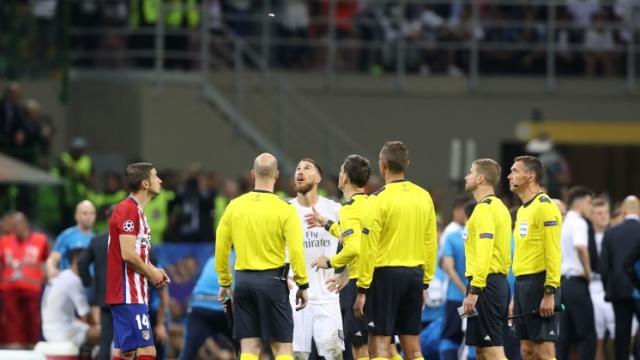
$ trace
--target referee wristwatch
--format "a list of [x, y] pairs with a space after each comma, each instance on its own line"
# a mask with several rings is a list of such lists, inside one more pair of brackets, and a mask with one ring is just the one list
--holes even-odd
[[469, 289], [469, 293], [474, 295], [478, 295], [482, 292], [482, 288], [474, 286], [470, 286]]
[[552, 286], [548, 285], [545, 285], [544, 288], [544, 294], [555, 294], [556, 292], [556, 288]]

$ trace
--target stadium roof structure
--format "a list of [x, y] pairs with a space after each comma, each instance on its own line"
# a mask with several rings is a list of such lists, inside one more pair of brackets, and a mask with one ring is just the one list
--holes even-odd
[[36, 167], [17, 160], [2, 153], [0, 153], [0, 184], [14, 184], [37, 185], [55, 185], [62, 184], [63, 180], [56, 177]]

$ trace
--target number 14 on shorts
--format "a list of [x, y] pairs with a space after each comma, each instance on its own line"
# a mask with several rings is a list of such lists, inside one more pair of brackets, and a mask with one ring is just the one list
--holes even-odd
[[148, 315], [146, 314], [137, 314], [136, 316], [136, 320], [138, 327], [139, 330], [142, 330], [144, 325], [144, 328], [148, 329], [150, 328], [150, 324]]

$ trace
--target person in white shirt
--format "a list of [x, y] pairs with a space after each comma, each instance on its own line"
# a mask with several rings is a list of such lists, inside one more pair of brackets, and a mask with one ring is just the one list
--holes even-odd
[[[333, 269], [318, 269], [312, 268], [313, 261], [322, 255], [331, 258], [337, 253], [339, 239], [331, 235], [326, 229], [318, 227], [308, 228], [304, 217], [309, 214], [313, 214], [313, 209], [322, 214], [333, 222], [337, 222], [340, 208], [339, 203], [318, 195], [318, 186], [322, 179], [322, 170], [313, 159], [305, 158], [298, 162], [295, 174], [294, 184], [297, 196], [289, 201], [297, 209], [304, 232], [304, 237], [303, 241], [307, 273], [309, 277], [309, 287], [308, 291], [309, 299], [307, 308], [293, 313], [294, 323], [293, 351], [295, 359], [308, 359], [312, 349], [312, 340], [315, 342], [319, 355], [328, 360], [341, 359], [344, 348], [342, 317], [338, 294], [329, 291], [324, 283], [335, 274]], [[295, 295], [295, 290], [290, 292]]]
[[584, 217], [589, 216], [591, 212], [593, 193], [585, 187], [577, 186], [569, 191], [567, 206], [568, 210], [563, 223], [561, 237], [562, 260], [561, 269], [561, 301], [566, 307], [566, 311], [560, 314], [560, 333], [557, 344], [557, 360], [569, 360], [571, 347], [575, 344], [580, 359], [593, 359], [596, 347], [596, 338], [594, 314], [589, 288], [592, 272], [590, 264], [588, 249], [588, 225]]
[[[608, 332], [610, 341], [615, 338], [615, 317], [611, 303], [605, 301], [605, 292], [600, 274], [594, 269], [590, 285], [590, 291], [594, 309], [595, 326], [597, 339], [597, 345], [596, 349], [595, 360], [605, 360], [605, 343], [604, 343], [606, 332]], [[608, 201], [603, 198], [596, 198], [593, 201], [590, 219], [593, 225], [596, 247], [598, 256], [601, 254], [602, 242], [605, 230], [609, 227], [610, 217], [610, 207]]]
[[89, 305], [79, 273], [77, 263], [80, 255], [84, 252], [84, 248], [75, 248], [68, 252], [70, 267], [51, 279], [45, 289], [41, 306], [43, 335], [46, 341], [59, 342], [68, 341], [79, 347], [83, 344], [96, 344], [99, 338], [100, 330], [92, 316]]
[[587, 28], [591, 25], [592, 17], [596, 13], [600, 10], [600, 0], [567, 0], [567, 9], [574, 21], [575, 25], [583, 28]]
[[588, 76], [593, 76], [596, 74], [598, 65], [600, 65], [604, 74], [610, 77], [614, 72], [614, 57], [613, 50], [615, 50], [614, 31], [606, 26], [607, 17], [603, 11], [594, 15], [593, 20], [593, 26], [585, 31], [584, 46], [586, 50], [585, 59], [585, 71]]
[[627, 44], [632, 38], [632, 30], [631, 29], [635, 27], [636, 31], [640, 28], [640, 0], [616, 0], [613, 10], [615, 15], [623, 24], [624, 28], [620, 32], [620, 38]]

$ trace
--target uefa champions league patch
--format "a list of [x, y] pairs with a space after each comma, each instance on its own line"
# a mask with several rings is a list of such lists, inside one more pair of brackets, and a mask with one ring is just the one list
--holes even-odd
[[135, 226], [133, 221], [131, 220], [126, 220], [123, 225], [123, 230], [126, 232], [130, 232], [134, 231]]

